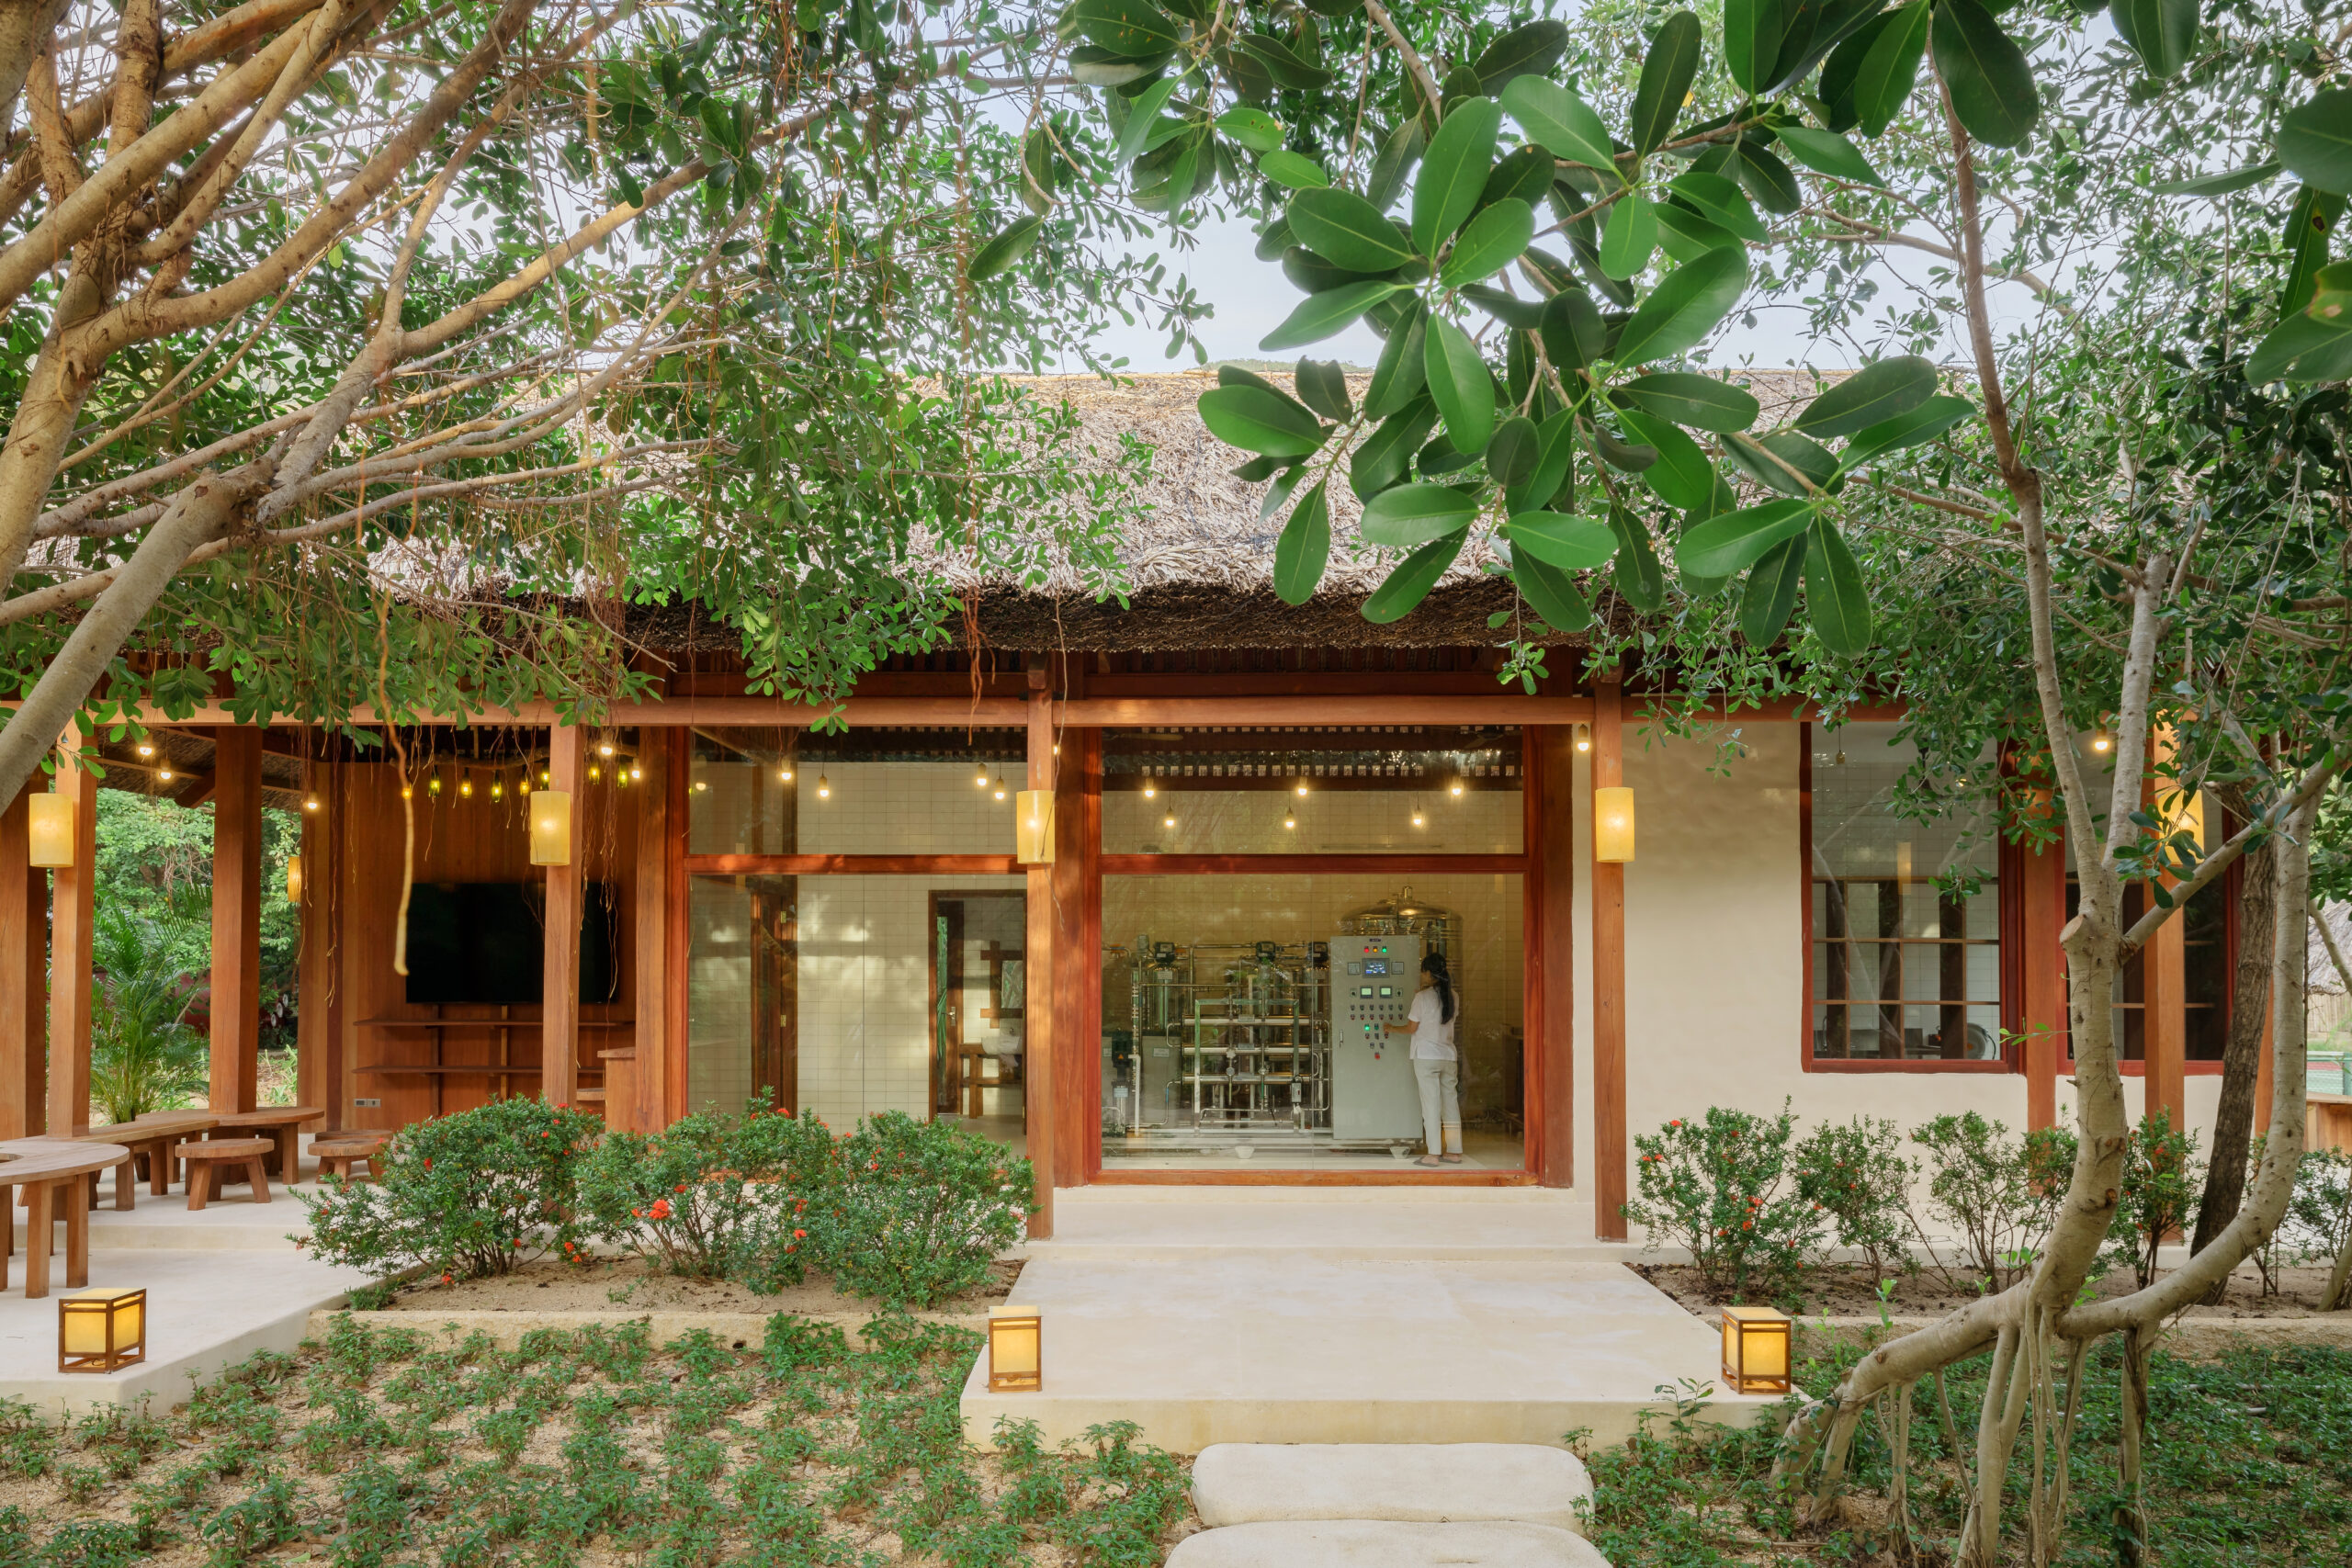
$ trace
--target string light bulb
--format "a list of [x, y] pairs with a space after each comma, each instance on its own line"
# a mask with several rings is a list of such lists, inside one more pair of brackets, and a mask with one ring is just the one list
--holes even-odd
[[1155, 798], [1158, 793], [1155, 781], [1148, 774], [1143, 781], [1142, 792], [1146, 799]]
[[821, 773], [818, 783], [817, 793], [820, 798], [830, 798], [831, 793], [829, 778]]
[[518, 782], [518, 793], [526, 798], [532, 791], [532, 783], [526, 773]]
[[306, 795], [303, 807], [306, 812], [315, 813], [322, 807], [316, 794]]
[[1464, 794], [1465, 787], [1464, 782], [1457, 777], [1450, 785], [1449, 794], [1453, 796], [1460, 797]]
[[442, 783], [439, 775], [436, 772], [428, 774], [427, 790], [429, 796], [437, 797], [442, 792]]
[[601, 781], [602, 773], [600, 764], [591, 763], [588, 769], [589, 779], [593, 782]]
[[1590, 724], [1580, 722], [1574, 726], [1574, 738], [1575, 750], [1579, 753], [1589, 753], [1592, 748]]
[[1000, 771], [995, 780], [993, 791], [993, 798], [1000, 802], [1004, 801], [1007, 797], [1007, 792]]
[[1295, 829], [1297, 825], [1295, 812], [1286, 812], [1283, 826], [1286, 830]]
[[1425, 825], [1425, 818], [1423, 812], [1417, 807], [1411, 814], [1411, 825], [1416, 829], [1422, 829]]
[[170, 782], [174, 775], [171, 767], [166, 763], [157, 769], [157, 776], [160, 782]]
[[628, 776], [630, 782], [641, 782], [642, 778], [641, 764], [632, 759], [628, 769]]
[[151, 741], [141, 741], [136, 748], [137, 755], [142, 759], [151, 758], [155, 755], [156, 749]]
[[1163, 820], [1163, 828], [1171, 829], [1175, 828], [1177, 824], [1175, 817], [1171, 814], [1165, 817]]
[[2113, 739], [2110, 734], [2102, 728], [2094, 733], [2091, 741], [2092, 750], [2098, 754], [2104, 755], [2111, 751], [2113, 745]]
[[788, 765], [778, 768], [777, 778], [780, 783], [791, 783], [795, 776], [794, 770]]
[[490, 788], [490, 795], [492, 800], [503, 800], [503, 780], [493, 777]]
[[616, 755], [616, 748], [610, 739], [600, 740], [598, 748], [598, 756], [608, 759]]
[[474, 793], [472, 781], [469, 775], [461, 778], [459, 787], [459, 795], [464, 798], [470, 798]]
[[985, 766], [981, 765], [976, 769], [973, 783], [975, 787], [984, 789], [988, 787], [989, 781], [989, 775]]
[[1308, 794], [1308, 785], [1305, 778], [1301, 777], [1295, 783], [1294, 788], [1295, 795], [1303, 797]]
[[413, 794], [413, 787], [405, 784], [401, 786], [401, 795], [403, 801], [412, 799]]

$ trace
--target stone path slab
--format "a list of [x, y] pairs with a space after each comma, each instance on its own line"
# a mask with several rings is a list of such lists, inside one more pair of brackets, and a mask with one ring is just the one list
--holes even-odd
[[1610, 1568], [1599, 1551], [1578, 1535], [1553, 1527], [1518, 1522], [1415, 1523], [1375, 1521], [1278, 1521], [1231, 1526], [1200, 1532], [1178, 1543], [1165, 1568]]
[[1222, 1443], [1203, 1450], [1195, 1461], [1192, 1491], [1203, 1524], [1213, 1529], [1271, 1521], [1518, 1522], [1582, 1532], [1577, 1506], [1592, 1498], [1592, 1486], [1582, 1461], [1566, 1450], [1538, 1445], [1472, 1442], [1451, 1444], [1295, 1444]]

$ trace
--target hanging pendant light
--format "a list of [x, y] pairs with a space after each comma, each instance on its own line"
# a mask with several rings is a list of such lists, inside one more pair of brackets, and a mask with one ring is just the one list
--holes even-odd
[[826, 775], [820, 773], [820, 776], [818, 782], [817, 793], [820, 798], [830, 798], [831, 793], [829, 779]]

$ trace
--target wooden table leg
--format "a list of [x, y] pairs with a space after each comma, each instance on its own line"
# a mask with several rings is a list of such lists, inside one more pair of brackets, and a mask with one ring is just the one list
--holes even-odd
[[150, 1146], [151, 1151], [148, 1156], [151, 1193], [159, 1197], [167, 1195], [173, 1173], [173, 1164], [169, 1151], [172, 1139], [166, 1138], [158, 1140]]
[[50, 1293], [50, 1255], [53, 1243], [51, 1196], [59, 1183], [28, 1183], [25, 1189], [28, 1214], [26, 1298], [40, 1299]]
[[5, 1292], [8, 1284], [9, 1264], [14, 1256], [15, 1233], [13, 1195], [5, 1185], [0, 1185], [0, 1292]]
[[260, 1203], [268, 1203], [271, 1200], [268, 1177], [264, 1156], [256, 1156], [247, 1162], [254, 1201]]
[[186, 1183], [187, 1207], [191, 1211], [203, 1211], [209, 1196], [214, 1168], [211, 1160], [191, 1160], [187, 1162], [187, 1171]]
[[126, 1158], [121, 1165], [115, 1168], [116, 1208], [119, 1212], [130, 1212], [135, 1208], [136, 1179], [133, 1158]]
[[297, 1183], [299, 1177], [299, 1130], [290, 1124], [278, 1130], [277, 1140], [277, 1175], [282, 1182], [289, 1187]]
[[69, 1288], [81, 1288], [88, 1285], [89, 1267], [89, 1206], [85, 1200], [86, 1196], [77, 1184], [68, 1202], [65, 1217], [67, 1237], [66, 1249], [66, 1281]]

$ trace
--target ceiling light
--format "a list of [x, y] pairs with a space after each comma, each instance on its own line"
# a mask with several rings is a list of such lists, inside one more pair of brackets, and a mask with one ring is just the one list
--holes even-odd
[[1284, 829], [1295, 829], [1297, 826], [1295, 813], [1286, 813], [1283, 824]]
[[989, 776], [987, 769], [984, 765], [976, 769], [973, 784], [976, 788], [987, 788], [989, 782]]
[[818, 783], [817, 793], [820, 798], [830, 798], [831, 792], [829, 779], [821, 773]]
[[598, 754], [605, 758], [612, 758], [615, 754], [616, 749], [613, 743], [609, 739], [599, 742]]
[[503, 800], [503, 779], [493, 778], [490, 787], [490, 796], [494, 800]]
[[1578, 753], [1590, 753], [1592, 741], [1589, 724], [1580, 722], [1574, 727], [1575, 749]]
[[1295, 793], [1298, 795], [1304, 797], [1308, 792], [1308, 786], [1305, 779], [1301, 777], [1295, 785]]
[[794, 770], [787, 765], [779, 768], [777, 774], [778, 781], [782, 783], [790, 783], [795, 778]]
[[428, 776], [427, 791], [429, 795], [437, 796], [441, 794], [442, 788], [440, 777], [436, 772]]
[[136, 746], [137, 755], [142, 758], [152, 758], [155, 753], [155, 748], [152, 742], [142, 741]]
[[1462, 780], [1458, 778], [1450, 785], [1450, 794], [1457, 797], [1464, 795], [1465, 787]]
[[1167, 829], [1173, 829], [1177, 826], [1174, 815], [1170, 815], [1163, 818], [1163, 827]]
[[469, 777], [465, 777], [460, 780], [459, 792], [460, 797], [470, 798], [473, 794], [473, 785]]
[[1417, 808], [1412, 814], [1411, 820], [1412, 826], [1417, 829], [1424, 828], [1425, 822], [1424, 813]]
[[168, 782], [174, 777], [173, 771], [167, 763], [157, 769], [157, 776], [160, 782]]
[[1156, 797], [1157, 792], [1156, 783], [1148, 775], [1143, 782], [1143, 795], [1148, 799]]
[[304, 809], [309, 812], [315, 812], [320, 809], [321, 804], [317, 796], [313, 794], [307, 796], [304, 802]]

